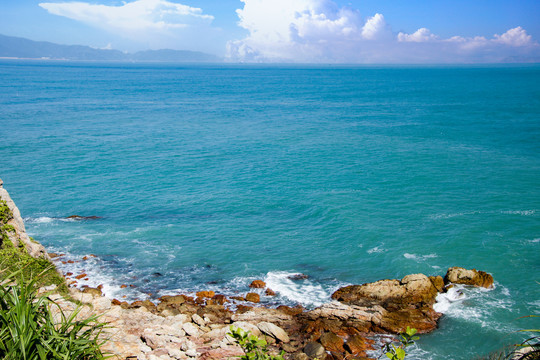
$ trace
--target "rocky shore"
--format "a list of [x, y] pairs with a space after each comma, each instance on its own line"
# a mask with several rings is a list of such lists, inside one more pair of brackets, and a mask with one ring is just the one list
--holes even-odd
[[[120, 359], [142, 360], [201, 359], [225, 359], [243, 355], [242, 351], [227, 334], [232, 326], [244, 329], [267, 340], [273, 352], [285, 351], [285, 358], [299, 360], [316, 359], [369, 359], [380, 346], [375, 341], [380, 334], [396, 334], [405, 330], [407, 326], [416, 328], [420, 334], [435, 330], [442, 315], [433, 308], [438, 295], [443, 293], [456, 284], [489, 288], [494, 284], [491, 275], [481, 271], [452, 267], [443, 276], [427, 276], [423, 274], [408, 275], [399, 280], [382, 280], [371, 283], [342, 287], [333, 294], [331, 302], [309, 311], [299, 307], [280, 306], [276, 308], [266, 308], [258, 305], [259, 296], [255, 290], [242, 298], [243, 305], [230, 306], [236, 299], [209, 291], [200, 291], [193, 297], [182, 294], [161, 297], [157, 303], [148, 300], [129, 303], [103, 297], [100, 288], [70, 289], [70, 299], [55, 293], [54, 287], [40, 289], [60, 305], [65, 312], [70, 313], [78, 307], [73, 300], [83, 303], [79, 316], [83, 318], [96, 313], [108, 326], [102, 335], [109, 340], [102, 349]], [[12, 223], [15, 230], [10, 240], [15, 244], [22, 242], [32, 256], [50, 258], [43, 247], [28, 237], [19, 211], [3, 187], [0, 179], [0, 198], [5, 201], [13, 213]], [[249, 285], [259, 291], [272, 292], [261, 279]]]

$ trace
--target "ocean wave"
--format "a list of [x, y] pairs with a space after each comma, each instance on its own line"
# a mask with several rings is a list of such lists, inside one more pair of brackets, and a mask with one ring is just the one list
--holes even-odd
[[316, 307], [328, 302], [331, 300], [331, 295], [338, 287], [333, 288], [323, 287], [323, 285], [314, 280], [309, 279], [293, 280], [294, 276], [300, 273], [281, 271], [276, 271], [274, 272], [269, 272], [264, 279], [268, 288], [272, 289], [279, 296], [291, 302], [300, 304], [305, 307]]
[[419, 255], [407, 253], [406, 252], [403, 256], [408, 259], [419, 261], [425, 261], [425, 260], [433, 258], [437, 258], [438, 256], [437, 254]]
[[379, 246], [377, 246], [366, 251], [369, 254], [376, 253], [380, 253], [388, 251], [386, 249], [382, 248], [382, 245]]

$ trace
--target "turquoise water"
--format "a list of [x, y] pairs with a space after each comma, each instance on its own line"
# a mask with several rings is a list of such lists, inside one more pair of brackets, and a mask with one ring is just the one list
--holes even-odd
[[[443, 276], [449, 266], [475, 268], [493, 273], [497, 286], [491, 291], [464, 289], [466, 297], [445, 307], [439, 330], [423, 336], [413, 351], [414, 359], [471, 359], [524, 337], [512, 331], [539, 325], [534, 320], [517, 317], [540, 312], [540, 222], [540, 66], [438, 67], [327, 67], [222, 65], [196, 66], [1, 61], [0, 66], [0, 175], [26, 220], [28, 232], [52, 251], [62, 252], [75, 261], [90, 253], [98, 256], [90, 261], [61, 265], [65, 271], [85, 271], [90, 275], [89, 286], [104, 283], [108, 296], [133, 298], [210, 289], [229, 295], [245, 293], [251, 280], [261, 277], [278, 293], [278, 298], [262, 298], [267, 304], [284, 303], [312, 307], [328, 301], [331, 293], [341, 285], [401, 277], [414, 272]], [[66, 215], [101, 216], [100, 220], [66, 221]], [[309, 275], [308, 280], [291, 281], [287, 275], [300, 272]], [[121, 284], [134, 284], [136, 288], [120, 289]]]

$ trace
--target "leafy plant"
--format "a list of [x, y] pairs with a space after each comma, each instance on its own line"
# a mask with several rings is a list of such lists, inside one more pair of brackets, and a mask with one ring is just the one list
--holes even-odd
[[260, 339], [256, 336], [249, 333], [251, 332], [232, 326], [230, 328], [230, 333], [228, 333], [243, 350], [245, 355], [240, 357], [241, 360], [283, 360], [283, 351], [278, 355], [272, 355], [268, 353], [267, 347], [267, 343], [264, 339]]
[[419, 339], [419, 337], [414, 335], [418, 332], [415, 328], [411, 328], [407, 325], [406, 331], [399, 334], [399, 342], [397, 346], [392, 342], [387, 344], [384, 349], [385, 354], [389, 359], [394, 360], [402, 360], [406, 357], [406, 353], [405, 348], [415, 343], [415, 341]]
[[[540, 329], [523, 329], [518, 332], [528, 332], [539, 333], [539, 335], [534, 336], [527, 339], [520, 344], [515, 345], [521, 347], [525, 347], [530, 348], [525, 353], [521, 354], [517, 358], [517, 360], [536, 360], [540, 359]], [[529, 315], [522, 318], [530, 318], [539, 317], [538, 315]]]
[[15, 282], [13, 278], [21, 272], [9, 275], [0, 286], [0, 358], [8, 360], [68, 360], [72, 359], [89, 360], [97, 360], [105, 358], [99, 347], [105, 342], [98, 338], [106, 324], [98, 322], [95, 316], [80, 320], [76, 319], [80, 308], [69, 315], [65, 314], [59, 305], [46, 296], [38, 296], [35, 280], [25, 281], [22, 276]]

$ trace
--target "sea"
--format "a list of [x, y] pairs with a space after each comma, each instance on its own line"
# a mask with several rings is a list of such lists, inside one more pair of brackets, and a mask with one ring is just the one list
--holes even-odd
[[[538, 318], [522, 317], [540, 313], [540, 65], [374, 66], [227, 64], [162, 64], [0, 60], [0, 177], [24, 216], [28, 233], [52, 252], [66, 254], [58, 266], [65, 272], [86, 273], [88, 277], [77, 285], [102, 286], [106, 296], [125, 300], [154, 299], [162, 295], [211, 290], [227, 295], [245, 295], [252, 280], [261, 278], [278, 296], [262, 296], [262, 305], [301, 305], [309, 309], [330, 301], [331, 294], [341, 286], [402, 277], [408, 274], [444, 275], [448, 267], [458, 266], [486, 271], [494, 275], [495, 287], [489, 290], [462, 287], [438, 298], [436, 309], [444, 314], [437, 330], [420, 337], [407, 358], [421, 360], [474, 359], [534, 335], [518, 330], [540, 328]], [[66, 219], [71, 215], [100, 217], [86, 220]]]

